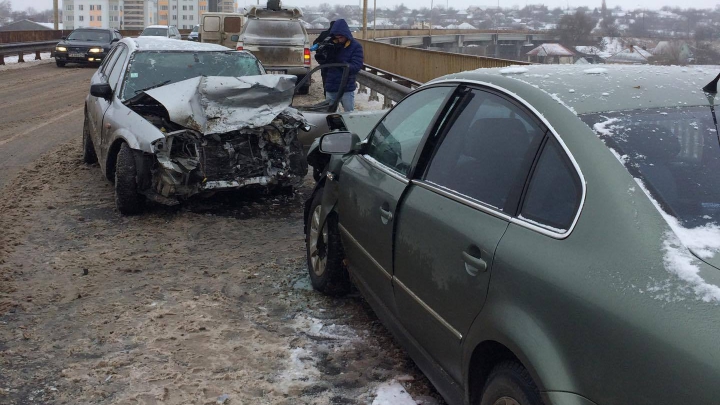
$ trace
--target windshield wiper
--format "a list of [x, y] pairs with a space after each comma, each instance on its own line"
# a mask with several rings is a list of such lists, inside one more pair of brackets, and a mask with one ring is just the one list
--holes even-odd
[[143, 89], [135, 90], [135, 94], [149, 90], [159, 87], [163, 86], [171, 82], [171, 80], [167, 80], [165, 81], [160, 83]]

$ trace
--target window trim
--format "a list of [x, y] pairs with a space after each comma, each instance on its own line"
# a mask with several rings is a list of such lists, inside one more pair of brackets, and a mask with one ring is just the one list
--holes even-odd
[[[560, 146], [562, 151], [571, 163], [580, 181], [582, 192], [581, 199], [572, 222], [568, 229], [564, 233], [549, 229], [519, 218], [519, 208], [515, 216], [511, 217], [499, 210], [483, 204], [478, 201], [454, 192], [450, 193], [452, 197], [446, 195], [447, 191], [439, 193], [468, 206], [507, 220], [511, 223], [559, 240], [567, 238], [573, 231], [583, 210], [587, 195], [587, 183], [585, 177], [576, 160], [565, 143], [551, 124], [535, 107], [518, 95], [500, 86], [485, 81], [462, 79], [448, 79], [439, 83], [450, 83], [471, 84], [492, 89], [496, 93], [525, 108], [537, 120], [544, 124], [547, 129], [544, 137], [553, 136]], [[437, 191], [437, 186], [431, 185], [424, 181], [413, 180], [412, 183]], [[520, 198], [521, 202], [524, 198], [530, 180], [529, 176]], [[539, 154], [534, 159], [531, 172], [535, 169]], [[543, 143], [548, 142], [543, 139]]]
[[[419, 141], [418, 146], [410, 163], [410, 167], [406, 175], [378, 161], [365, 151], [358, 155], [363, 157], [388, 174], [396, 178], [400, 177], [406, 183], [414, 177], [419, 159], [431, 134], [436, 133], [441, 129], [438, 126], [438, 118], [442, 115], [447, 115], [451, 111], [447, 111], [448, 103], [455, 95], [459, 86], [454, 86], [450, 83], [438, 83], [440, 84], [423, 87], [409, 94], [397, 103], [398, 105], [410, 97], [418, 93], [431, 88], [442, 87], [446, 87], [453, 88], [444, 99], [441, 106], [436, 112], [431, 121], [434, 125], [430, 125]], [[370, 131], [368, 137], [362, 142], [365, 146], [370, 144], [371, 140], [377, 128], [394, 109], [394, 106], [380, 119]]]

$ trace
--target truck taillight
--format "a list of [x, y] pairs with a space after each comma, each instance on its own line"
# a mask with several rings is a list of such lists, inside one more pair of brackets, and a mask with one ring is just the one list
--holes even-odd
[[238, 42], [236, 46], [236, 50], [241, 51], [243, 50], [243, 47], [244, 43], [242, 42]]
[[311, 63], [311, 55], [310, 50], [309, 48], [305, 48], [304, 51], [304, 64], [306, 65], [310, 65]]

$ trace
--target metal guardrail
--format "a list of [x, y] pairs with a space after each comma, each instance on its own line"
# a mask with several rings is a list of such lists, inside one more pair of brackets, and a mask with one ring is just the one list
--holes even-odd
[[393, 102], [397, 103], [401, 100], [415, 88], [423, 84], [382, 70], [372, 66], [364, 65], [364, 69], [359, 72], [356, 79], [359, 85], [358, 92], [367, 94], [368, 88], [370, 92], [369, 101], [379, 101], [379, 95], [383, 95], [383, 109], [391, 108]]
[[19, 43], [0, 44], [0, 65], [5, 65], [4, 59], [6, 55], [18, 54], [18, 62], [25, 62], [24, 57], [25, 53], [35, 53], [35, 60], [41, 60], [40, 52], [53, 52], [58, 41], [59, 40], [52, 40], [48, 41], [28, 42]]

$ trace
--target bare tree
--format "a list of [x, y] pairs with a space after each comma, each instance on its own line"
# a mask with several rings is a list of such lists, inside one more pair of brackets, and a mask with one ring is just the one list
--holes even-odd
[[562, 17], [558, 23], [555, 32], [559, 37], [562, 44], [570, 47], [580, 45], [597, 45], [597, 41], [593, 40], [591, 33], [596, 24], [592, 17], [587, 14], [582, 10], [578, 10], [575, 14], [567, 14]]
[[12, 21], [11, 17], [12, 13], [12, 6], [10, 0], [0, 0], [0, 25], [4, 25]]

